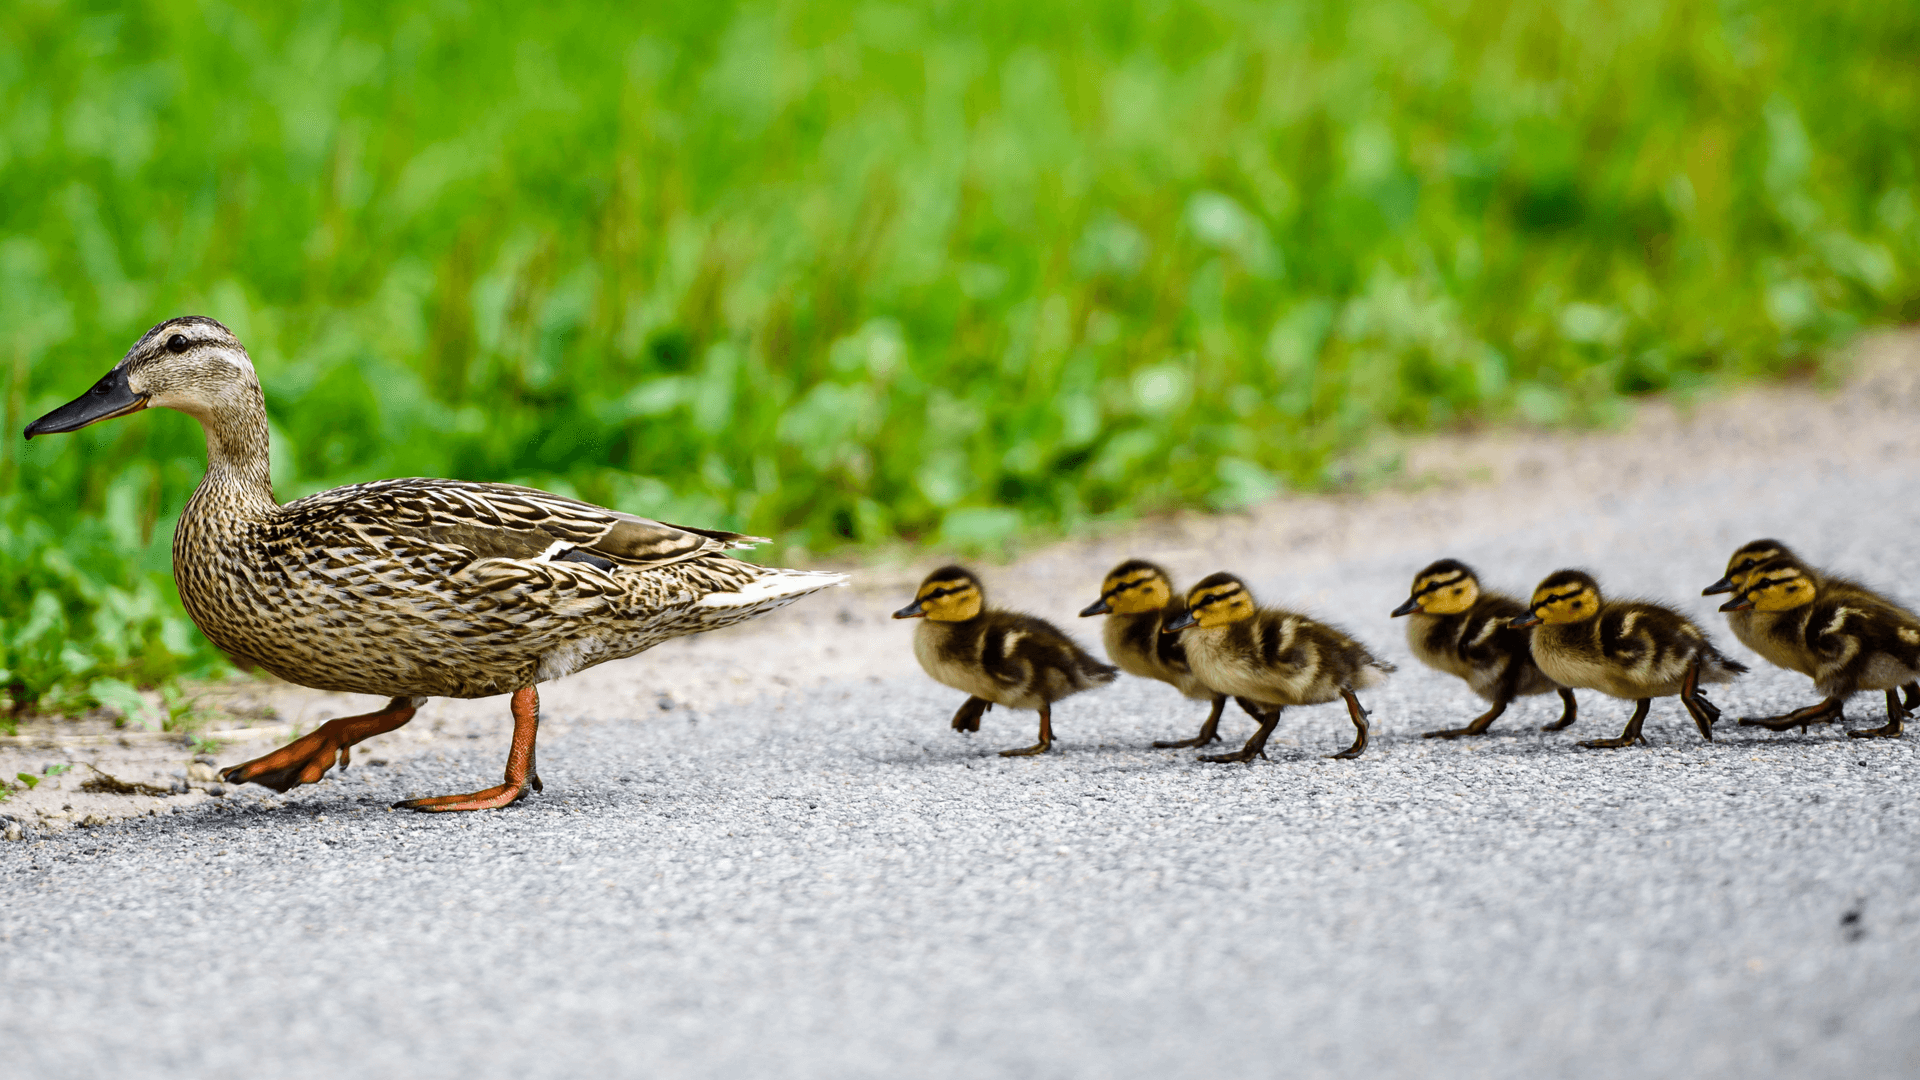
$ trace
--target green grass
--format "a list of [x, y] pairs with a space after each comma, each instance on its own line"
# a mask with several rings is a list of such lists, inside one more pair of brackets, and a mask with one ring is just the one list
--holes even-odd
[[[1627, 396], [1784, 372], [1857, 330], [1920, 315], [1919, 5], [1895, 3], [1357, 0], [1352, 4], [1053, 2], [584, 5], [318, 4], [257, 12], [189, 1], [69, 6], [8, 0], [0, 14], [0, 350], [8, 431], [91, 384], [149, 324], [181, 311], [218, 316], [248, 342], [267, 388], [282, 498], [357, 479], [416, 474], [518, 480], [659, 517], [766, 532], [813, 551], [906, 538], [966, 547], [1174, 506], [1234, 507], [1281, 489], [1343, 484], [1382, 468], [1374, 435], [1481, 421], [1604, 422]], [[0, 447], [0, 680], [18, 704], [71, 709], [219, 661], [185, 622], [166, 582], [166, 536], [204, 460], [199, 434], [184, 416], [146, 414], [74, 435]]]

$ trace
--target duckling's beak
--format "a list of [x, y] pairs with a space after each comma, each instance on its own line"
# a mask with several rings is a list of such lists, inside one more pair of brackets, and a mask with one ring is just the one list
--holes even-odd
[[1162, 633], [1173, 633], [1188, 627], [1197, 625], [1197, 621], [1190, 610], [1182, 612], [1170, 620], [1164, 623], [1162, 627]]
[[1733, 591], [1736, 587], [1728, 575], [1723, 577], [1711, 585], [1702, 590], [1702, 595], [1713, 595]]
[[1724, 612], [1733, 612], [1753, 609], [1754, 605], [1749, 597], [1741, 596], [1729, 601], [1721, 605], [1718, 610]]
[[925, 617], [927, 613], [924, 609], [920, 600], [916, 599], [914, 602], [893, 613], [891, 618], [898, 619], [904, 619]]
[[1087, 617], [1111, 613], [1111, 609], [1104, 596], [1079, 612], [1079, 617]]
[[1399, 617], [1418, 612], [1421, 608], [1417, 597], [1411, 597], [1391, 612], [1391, 617]]
[[1544, 621], [1536, 613], [1530, 612], [1524, 615], [1515, 617], [1507, 624], [1511, 628], [1527, 628], [1539, 625]]
[[116, 367], [94, 385], [87, 393], [30, 423], [24, 430], [24, 437], [29, 440], [37, 435], [73, 432], [97, 422], [134, 412], [146, 407], [148, 397], [131, 392], [126, 367]]

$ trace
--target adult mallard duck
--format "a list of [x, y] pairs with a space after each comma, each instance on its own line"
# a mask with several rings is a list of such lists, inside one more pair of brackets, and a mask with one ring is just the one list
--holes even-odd
[[1888, 723], [1882, 727], [1848, 732], [1851, 737], [1899, 737], [1915, 703], [1911, 693], [1903, 705], [1898, 692], [1920, 680], [1920, 616], [1853, 584], [1838, 590], [1831, 588], [1831, 580], [1792, 556], [1779, 556], [1753, 567], [1739, 588], [1739, 594], [1721, 608], [1731, 613], [1753, 612], [1757, 651], [1778, 665], [1810, 676], [1825, 700], [1780, 716], [1741, 719], [1740, 724], [1779, 730], [1841, 720], [1847, 699], [1861, 690], [1884, 690]]
[[1610, 696], [1635, 701], [1636, 706], [1621, 737], [1583, 741], [1578, 745], [1590, 748], [1622, 748], [1644, 741], [1641, 732], [1653, 698], [1678, 695], [1704, 740], [1713, 741], [1712, 727], [1721, 711], [1702, 694], [1702, 685], [1728, 683], [1748, 668], [1722, 654], [1700, 628], [1678, 610], [1647, 601], [1605, 599], [1595, 578], [1583, 571], [1568, 568], [1547, 576], [1533, 592], [1528, 611], [1511, 622], [1515, 628], [1535, 627], [1531, 645], [1536, 664], [1547, 677], [1568, 687], [1594, 689]]
[[1260, 757], [1285, 707], [1344, 700], [1357, 734], [1352, 746], [1329, 757], [1348, 760], [1363, 755], [1369, 739], [1368, 715], [1354, 692], [1383, 684], [1396, 667], [1376, 657], [1363, 645], [1335, 627], [1284, 609], [1257, 607], [1245, 583], [1230, 573], [1220, 572], [1201, 580], [1187, 593], [1187, 612], [1164, 623], [1163, 633], [1180, 633], [1192, 668], [1205, 684], [1265, 707], [1260, 727], [1239, 752], [1199, 756], [1207, 762], [1247, 762]]
[[[1217, 739], [1217, 730], [1228, 696], [1205, 686], [1192, 670], [1178, 635], [1161, 633], [1164, 623], [1185, 616], [1184, 596], [1175, 594], [1171, 579], [1163, 568], [1142, 559], [1129, 559], [1118, 566], [1103, 580], [1100, 598], [1080, 612], [1081, 617], [1108, 615], [1102, 639], [1109, 657], [1123, 672], [1167, 683], [1189, 699], [1211, 701], [1211, 710], [1197, 736], [1187, 739], [1153, 741], [1155, 748], [1205, 747]], [[1263, 709], [1242, 697], [1237, 704], [1258, 722], [1263, 720]]]
[[1415, 576], [1408, 600], [1392, 611], [1391, 617], [1410, 616], [1407, 631], [1409, 645], [1417, 658], [1429, 667], [1460, 677], [1492, 706], [1464, 727], [1424, 732], [1424, 738], [1452, 738], [1483, 735], [1515, 697], [1557, 692], [1565, 705], [1560, 718], [1541, 727], [1545, 731], [1559, 731], [1571, 725], [1578, 715], [1574, 692], [1546, 677], [1534, 662], [1528, 631], [1512, 628], [1511, 621], [1526, 614], [1526, 604], [1502, 593], [1481, 589], [1475, 571], [1455, 559], [1440, 559]]
[[541, 788], [535, 763], [539, 684], [612, 659], [631, 656], [670, 638], [738, 623], [844, 580], [844, 575], [759, 567], [723, 554], [757, 539], [727, 532], [669, 525], [524, 487], [437, 479], [395, 479], [339, 488], [281, 505], [269, 483], [268, 427], [262, 390], [246, 350], [226, 327], [207, 317], [180, 317], [151, 328], [89, 392], [28, 425], [25, 437], [70, 431], [150, 407], [171, 407], [200, 420], [208, 439], [208, 472], [179, 519], [172, 550], [182, 604], [213, 644], [290, 682], [324, 690], [388, 696], [380, 711], [334, 720], [269, 755], [223, 770], [229, 783], [255, 782], [279, 791], [319, 780], [334, 764], [347, 765], [353, 744], [407, 723], [427, 698], [511, 695], [514, 731], [503, 784], [469, 794], [407, 800], [396, 806], [432, 812], [504, 807]]
[[914, 653], [923, 668], [934, 680], [970, 695], [951, 720], [953, 730], [978, 732], [981, 716], [995, 704], [1038, 711], [1038, 741], [1034, 746], [1000, 752], [1005, 757], [1042, 755], [1052, 747], [1051, 704], [1068, 696], [1113, 682], [1119, 672], [1091, 656], [1074, 640], [1047, 621], [1021, 613], [986, 607], [984, 588], [977, 577], [963, 567], [949, 566], [930, 573], [916, 592], [913, 602], [892, 614], [894, 619], [923, 619], [914, 634]]

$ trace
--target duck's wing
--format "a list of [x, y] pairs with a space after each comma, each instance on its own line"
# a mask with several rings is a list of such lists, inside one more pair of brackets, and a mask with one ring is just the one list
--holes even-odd
[[476, 561], [498, 559], [535, 563], [575, 562], [610, 573], [621, 567], [657, 568], [765, 541], [736, 533], [671, 525], [533, 489], [514, 485], [417, 478], [383, 481], [335, 489], [283, 506], [281, 518], [291, 528], [318, 534], [341, 526], [368, 538], [387, 536], [433, 546], [462, 549]]

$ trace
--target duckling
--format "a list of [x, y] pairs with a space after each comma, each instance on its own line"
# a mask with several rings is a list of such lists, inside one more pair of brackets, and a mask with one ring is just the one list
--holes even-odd
[[1792, 556], [1779, 556], [1750, 569], [1737, 596], [1722, 607], [1722, 611], [1755, 613], [1754, 630], [1764, 648], [1755, 649], [1778, 665], [1809, 675], [1826, 700], [1778, 717], [1740, 719], [1741, 725], [1779, 729], [1842, 720], [1845, 700], [1860, 690], [1884, 690], [1889, 723], [1882, 727], [1848, 732], [1851, 737], [1900, 737], [1913, 703], [1902, 704], [1898, 691], [1920, 679], [1920, 617], [1855, 585], [1837, 590], [1815, 570]]
[[[1879, 605], [1900, 607], [1861, 583], [1814, 568], [1799, 559], [1786, 545], [1774, 539], [1759, 539], [1742, 546], [1731, 556], [1724, 577], [1702, 590], [1702, 596], [1733, 592], [1738, 601], [1751, 572], [1763, 563], [1778, 558], [1789, 559], [1819, 592], [1821, 599], [1855, 598]], [[1740, 642], [1777, 666], [1811, 675], [1813, 671], [1803, 665], [1816, 663], [1805, 654], [1804, 643], [1788, 644], [1793, 635], [1772, 634], [1770, 623], [1791, 617], [1781, 612], [1727, 604], [1720, 609], [1727, 613], [1728, 625]], [[1791, 714], [1808, 713], [1807, 723], [1838, 720], [1838, 710], [1827, 716], [1828, 702], [1822, 702]], [[1909, 682], [1904, 688], [1906, 699], [1899, 711], [1904, 714], [1920, 708], [1920, 682]]]
[[1692, 621], [1678, 611], [1649, 601], [1605, 601], [1594, 578], [1580, 570], [1560, 570], [1542, 581], [1531, 596], [1528, 612], [1510, 623], [1516, 627], [1536, 627], [1530, 646], [1541, 673], [1565, 686], [1592, 689], [1637, 703], [1621, 737], [1583, 741], [1579, 745], [1590, 748], [1621, 748], [1642, 740], [1641, 729], [1653, 698], [1678, 694], [1703, 738], [1709, 741], [1720, 710], [1700, 693], [1702, 683], [1726, 683], [1748, 668], [1722, 654]]
[[[1211, 700], [1211, 711], [1195, 738], [1153, 741], [1154, 748], [1204, 747], [1217, 739], [1217, 729], [1228, 696], [1205, 686], [1193, 673], [1178, 635], [1160, 633], [1164, 622], [1185, 613], [1184, 599], [1175, 596], [1171, 578], [1161, 567], [1143, 560], [1131, 559], [1119, 565], [1104, 579], [1100, 598], [1080, 612], [1080, 616], [1110, 615], [1104, 626], [1103, 640], [1108, 657], [1125, 673], [1167, 683], [1192, 700]], [[1243, 698], [1237, 702], [1257, 722], [1261, 720], [1262, 709]]]
[[914, 651], [923, 669], [937, 681], [971, 695], [952, 718], [954, 730], [979, 731], [980, 717], [995, 704], [1039, 712], [1038, 743], [1031, 747], [1002, 751], [1000, 756], [1033, 756], [1049, 751], [1052, 741], [1050, 705], [1063, 698], [1114, 681], [1118, 669], [1099, 662], [1070, 637], [1043, 619], [1013, 612], [986, 608], [983, 587], [975, 575], [961, 567], [951, 566], [935, 571], [924, 580], [911, 604], [893, 613], [894, 619], [925, 618], [915, 632]]
[[1352, 746], [1330, 757], [1349, 760], [1363, 755], [1368, 743], [1368, 715], [1353, 691], [1380, 685], [1396, 667], [1379, 659], [1341, 630], [1296, 613], [1274, 608], [1259, 609], [1244, 582], [1224, 571], [1205, 578], [1188, 592], [1186, 612], [1166, 619], [1162, 633], [1180, 632], [1191, 669], [1205, 685], [1265, 707], [1258, 730], [1238, 752], [1200, 757], [1208, 762], [1248, 762], [1261, 755], [1286, 706], [1319, 704], [1343, 698], [1357, 733]]
[[1409, 645], [1416, 657], [1429, 667], [1461, 678], [1493, 706], [1464, 727], [1425, 732], [1422, 737], [1450, 739], [1484, 734], [1515, 697], [1557, 692], [1565, 704], [1561, 717], [1540, 730], [1559, 731], [1573, 724], [1578, 714], [1573, 691], [1548, 679], [1534, 662], [1528, 633], [1510, 627], [1513, 620], [1526, 614], [1526, 606], [1516, 599], [1498, 592], [1482, 591], [1474, 570], [1457, 560], [1441, 558], [1414, 578], [1409, 599], [1391, 612], [1392, 617], [1410, 616], [1407, 631]]

